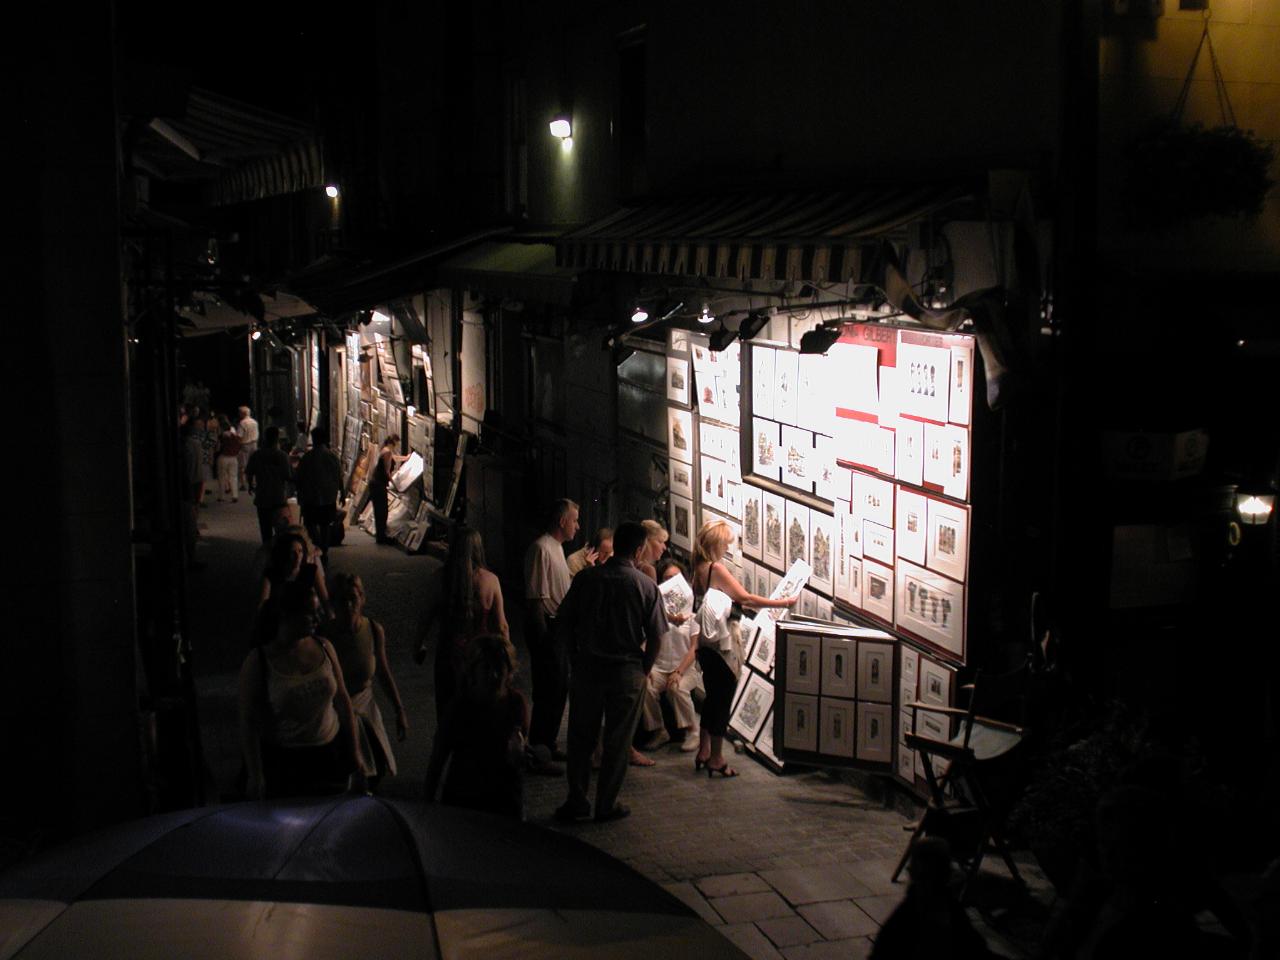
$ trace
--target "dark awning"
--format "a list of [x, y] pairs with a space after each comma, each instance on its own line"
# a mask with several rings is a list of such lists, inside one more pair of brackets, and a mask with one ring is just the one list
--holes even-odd
[[471, 289], [494, 296], [565, 306], [573, 301], [577, 271], [557, 266], [555, 245], [544, 242], [487, 241], [441, 261], [437, 270], [440, 283]]
[[557, 263], [563, 268], [605, 270], [714, 278], [821, 281], [843, 281], [860, 278], [864, 247], [923, 218], [964, 203], [976, 194], [972, 184], [932, 184], [901, 187], [868, 187], [857, 190], [738, 194], [692, 200], [686, 198], [664, 199], [623, 207], [602, 219], [564, 235], [557, 244]]

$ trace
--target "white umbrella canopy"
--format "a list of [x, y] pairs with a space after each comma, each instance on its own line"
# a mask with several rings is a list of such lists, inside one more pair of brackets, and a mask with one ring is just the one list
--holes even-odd
[[0, 958], [282, 958], [419, 957], [428, 958], [681, 958], [740, 960], [745, 955], [668, 893], [607, 855], [575, 839], [528, 825], [454, 808], [348, 795], [340, 798], [229, 805], [146, 818], [87, 837], [0, 875]]

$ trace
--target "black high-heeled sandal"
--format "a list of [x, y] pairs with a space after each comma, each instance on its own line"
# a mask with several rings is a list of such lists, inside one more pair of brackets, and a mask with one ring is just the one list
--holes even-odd
[[725, 778], [737, 777], [739, 774], [734, 768], [730, 767], [726, 761], [720, 767], [711, 766], [708, 760], [705, 764], [708, 773], [708, 777], [712, 778], [718, 775]]
[[695, 773], [700, 772], [701, 769], [708, 766], [710, 758], [704, 759], [695, 756]]

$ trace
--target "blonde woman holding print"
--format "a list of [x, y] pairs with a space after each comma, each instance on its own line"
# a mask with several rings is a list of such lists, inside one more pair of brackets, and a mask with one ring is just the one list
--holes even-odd
[[737, 773], [723, 757], [723, 742], [727, 727], [740, 664], [734, 608], [792, 607], [799, 596], [773, 600], [747, 592], [722, 561], [735, 536], [726, 520], [713, 520], [703, 524], [697, 535], [694, 547], [692, 584], [700, 631], [696, 658], [702, 672], [706, 695], [703, 707], [699, 745], [695, 760], [695, 771], [707, 768], [709, 776], [734, 777]]

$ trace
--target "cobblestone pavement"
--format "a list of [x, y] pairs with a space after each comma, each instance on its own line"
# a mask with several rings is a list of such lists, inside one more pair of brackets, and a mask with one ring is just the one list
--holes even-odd
[[[815, 960], [827, 957], [858, 958], [869, 952], [876, 930], [904, 895], [905, 884], [888, 882], [904, 843], [907, 818], [846, 775], [814, 770], [778, 776], [742, 754], [729, 761], [741, 772], [737, 779], [710, 779], [693, 771], [692, 755], [668, 745], [653, 754], [657, 766], [630, 769], [621, 798], [633, 809], [630, 818], [607, 824], [558, 825], [550, 817], [565, 795], [564, 779], [532, 776], [526, 780], [526, 809], [529, 822], [576, 835], [667, 888], [752, 957]], [[253, 507], [243, 497], [238, 504], [214, 503], [201, 512], [202, 538], [196, 555], [208, 565], [193, 575], [191, 633], [211, 797], [228, 796], [240, 764], [236, 722], [236, 673], [244, 656], [263, 557]], [[381, 794], [408, 798], [419, 797], [435, 722], [429, 664], [415, 665], [411, 654], [436, 598], [439, 556], [406, 556], [398, 547], [378, 546], [362, 530], [348, 531], [347, 543], [331, 552], [331, 570], [361, 573], [368, 593], [368, 612], [388, 629], [390, 660], [411, 719], [410, 738], [396, 748], [400, 775], [382, 783]], [[982, 914], [969, 912], [995, 952], [1013, 957], [1030, 955], [1039, 929], [1021, 912]], [[504, 586], [513, 631], [519, 631], [519, 588]], [[1047, 887], [1032, 863], [1025, 863], [1035, 897], [1045, 900]], [[1005, 868], [990, 868], [996, 884]]]

